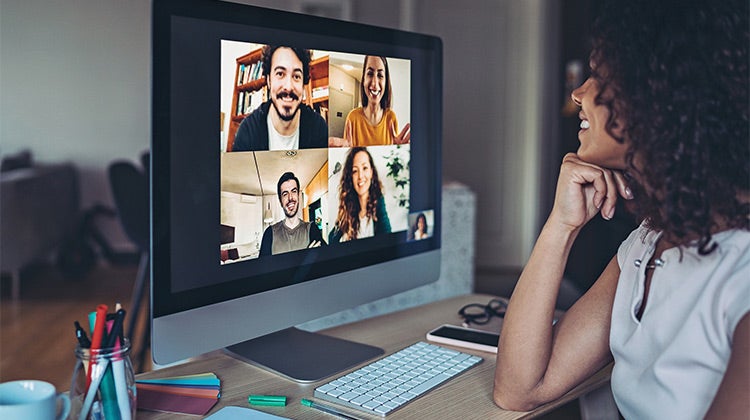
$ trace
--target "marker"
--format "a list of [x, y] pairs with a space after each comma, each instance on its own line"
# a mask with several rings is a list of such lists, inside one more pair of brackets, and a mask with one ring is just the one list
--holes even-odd
[[93, 370], [93, 366], [96, 362], [96, 358], [97, 352], [101, 349], [106, 331], [105, 333], [106, 323], [106, 318], [108, 307], [104, 303], [97, 306], [95, 317], [94, 328], [91, 343], [91, 356], [90, 365], [92, 366], [89, 370], [87, 380], [87, 386], [91, 386], [91, 374]]
[[[120, 417], [121, 420], [131, 420], [131, 410], [123, 359], [119, 356], [111, 362], [117, 401], [117, 406], [119, 407]], [[111, 330], [109, 339], [112, 344], [110, 347], [118, 354], [123, 344], [124, 346], [123, 331], [123, 322], [126, 312], [118, 303], [119, 308], [117, 310], [115, 319]]]
[[110, 353], [113, 349], [113, 345], [109, 345], [110, 338], [115, 320], [107, 320], [105, 327], [105, 335], [106, 341], [102, 340], [103, 343], [101, 349], [106, 352], [104, 356], [100, 353], [96, 355], [97, 359], [105, 358], [110, 362], [108, 367], [102, 373], [104, 376], [100, 384], [99, 389], [101, 396], [101, 402], [104, 414], [104, 418], [109, 419], [121, 420], [120, 413], [119, 404], [113, 370], [116, 362]]
[[107, 338], [107, 348], [114, 348], [117, 343], [121, 339], [123, 328], [123, 323], [126, 312], [124, 309], [119, 309], [115, 314], [114, 321], [113, 319], [112, 327], [109, 331]]
[[301, 402], [302, 405], [322, 411], [340, 418], [350, 420], [360, 420], [355, 417], [350, 416], [330, 406], [324, 405], [319, 404], [307, 399], [302, 399]]
[[91, 364], [89, 371], [96, 369], [100, 369], [100, 374], [96, 375], [92, 382], [89, 386], [82, 406], [82, 410], [79, 415], [78, 420], [86, 420], [94, 402], [94, 398], [96, 395], [101, 381], [104, 376], [104, 372], [108, 366], [110, 360], [105, 358], [103, 362], [96, 365]]
[[91, 343], [86, 334], [85, 330], [83, 329], [78, 321], [74, 322], [75, 327], [76, 337], [81, 348], [90, 348]]
[[253, 405], [266, 406], [285, 406], [288, 399], [284, 396], [268, 395], [249, 395], [248, 400], [249, 404]]

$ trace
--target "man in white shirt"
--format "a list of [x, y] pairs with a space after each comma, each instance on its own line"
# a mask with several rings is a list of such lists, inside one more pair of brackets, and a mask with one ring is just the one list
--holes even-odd
[[304, 87], [310, 80], [309, 68], [311, 57], [311, 50], [281, 46], [268, 46], [263, 47], [263, 74], [265, 78], [269, 100], [262, 104], [242, 121], [235, 136], [232, 151], [267, 150], [282, 150], [316, 148], [328, 148], [328, 129], [326, 121], [311, 108], [302, 102]]

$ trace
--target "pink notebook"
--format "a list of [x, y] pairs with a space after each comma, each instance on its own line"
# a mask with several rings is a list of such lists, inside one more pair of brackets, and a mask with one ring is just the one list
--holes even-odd
[[220, 380], [214, 373], [205, 373], [201, 374], [154, 379], [136, 380], [137, 396], [137, 409], [196, 415], [206, 415], [214, 406], [220, 397]]

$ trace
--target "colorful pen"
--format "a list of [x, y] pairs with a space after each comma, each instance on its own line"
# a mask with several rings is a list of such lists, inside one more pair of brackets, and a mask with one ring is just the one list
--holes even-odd
[[107, 340], [107, 348], [114, 348], [117, 343], [118, 343], [118, 339], [121, 339], [123, 328], [123, 323], [126, 312], [124, 309], [119, 309], [115, 314], [114, 320], [111, 328], [108, 333]]
[[266, 406], [285, 406], [287, 401], [287, 397], [283, 396], [271, 395], [249, 395], [248, 400], [249, 404], [253, 405]]
[[[114, 360], [109, 356], [102, 356], [101, 353], [96, 356], [99, 359], [105, 359], [110, 362], [106, 368], [102, 372], [103, 377], [100, 383], [99, 390], [101, 394], [101, 403], [105, 419], [111, 419], [120, 420], [120, 411], [118, 405], [117, 391], [113, 372]], [[113, 320], [107, 320], [105, 328], [105, 337], [111, 334], [114, 322]], [[106, 353], [111, 351], [111, 346], [103, 339], [101, 349], [106, 349]]]
[[[119, 408], [121, 420], [131, 420], [131, 412], [123, 359], [118, 355], [111, 362], [117, 401], [117, 405]], [[123, 323], [126, 312], [118, 302], [114, 321], [108, 337], [109, 343], [109, 347], [118, 353], [124, 343], [123, 338]]]
[[348, 415], [332, 407], [327, 406], [319, 404], [307, 399], [302, 399], [301, 404], [305, 406], [319, 410], [338, 417], [343, 419], [352, 420], [359, 420], [356, 418]]
[[90, 361], [91, 368], [89, 370], [87, 380], [87, 386], [90, 386], [91, 382], [91, 374], [93, 370], [93, 366], [96, 362], [96, 353], [102, 346], [104, 337], [106, 333], [105, 331], [106, 325], [106, 316], [108, 308], [104, 303], [97, 306], [96, 313], [95, 324], [92, 336], [91, 351], [92, 358]]
[[89, 386], [85, 398], [83, 402], [81, 411], [77, 420], [86, 420], [94, 402], [94, 398], [96, 395], [101, 381], [104, 376], [103, 372], [105, 371], [109, 364], [109, 360], [105, 358], [103, 362], [95, 366], [92, 364], [89, 370], [100, 369], [101, 371], [93, 380]]
[[78, 321], [74, 322], [75, 327], [76, 337], [81, 348], [90, 348], [91, 342], [87, 336], [85, 330], [83, 329]]

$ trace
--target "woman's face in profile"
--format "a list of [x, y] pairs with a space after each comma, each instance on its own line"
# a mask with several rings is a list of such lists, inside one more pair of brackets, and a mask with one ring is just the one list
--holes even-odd
[[368, 56], [365, 63], [364, 79], [362, 82], [370, 103], [379, 104], [384, 92], [386, 82], [385, 67], [384, 63], [379, 57], [373, 56]]
[[352, 180], [354, 189], [360, 197], [364, 195], [368, 194], [372, 178], [372, 169], [368, 153], [363, 151], [360, 151], [354, 156], [352, 168]]
[[[625, 143], [618, 142], [607, 130], [607, 124], [610, 114], [609, 109], [604, 105], [596, 103], [596, 98], [600, 91], [599, 83], [591, 77], [579, 87], [573, 91], [571, 95], [573, 99], [581, 108], [579, 115], [581, 122], [581, 128], [578, 134], [580, 145], [577, 154], [584, 161], [610, 169], [625, 169], [627, 166], [625, 158], [628, 147]], [[615, 129], [615, 135], [621, 135], [621, 130]], [[623, 126], [622, 121], [615, 121], [619, 127]]]

